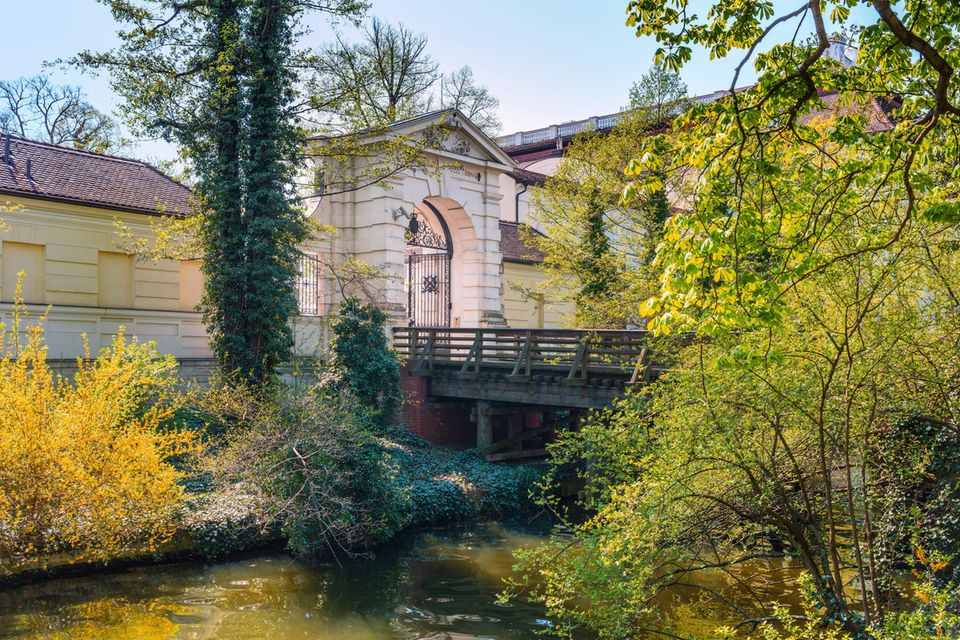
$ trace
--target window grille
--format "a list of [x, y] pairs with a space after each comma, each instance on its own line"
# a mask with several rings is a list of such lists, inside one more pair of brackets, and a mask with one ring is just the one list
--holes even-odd
[[298, 262], [298, 271], [295, 286], [298, 303], [299, 314], [303, 316], [320, 316], [322, 303], [321, 294], [322, 263], [317, 257], [301, 252]]

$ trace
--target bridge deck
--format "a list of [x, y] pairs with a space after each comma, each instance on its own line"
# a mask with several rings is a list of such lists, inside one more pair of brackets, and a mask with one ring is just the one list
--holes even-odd
[[409, 375], [430, 377], [430, 392], [433, 396], [576, 408], [598, 408], [607, 406], [630, 385], [647, 382], [658, 373], [651, 359], [650, 334], [643, 331], [476, 328], [418, 327], [394, 328], [394, 347], [406, 361]]

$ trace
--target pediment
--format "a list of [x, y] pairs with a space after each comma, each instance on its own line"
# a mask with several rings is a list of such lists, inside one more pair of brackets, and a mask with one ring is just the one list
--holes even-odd
[[517, 165], [496, 143], [459, 110], [447, 109], [428, 113], [390, 125], [390, 131], [399, 135], [415, 135], [418, 131], [432, 136], [427, 148], [467, 159], [496, 163], [512, 169]]

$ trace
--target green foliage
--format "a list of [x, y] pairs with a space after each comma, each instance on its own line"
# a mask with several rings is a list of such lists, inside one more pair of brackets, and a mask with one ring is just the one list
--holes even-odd
[[396, 417], [402, 397], [399, 385], [400, 377], [400, 365], [396, 354], [388, 347], [386, 330], [387, 314], [376, 305], [353, 298], [348, 298], [341, 304], [340, 312], [332, 324], [333, 334], [331, 370], [361, 405], [371, 412], [374, 419], [381, 425], [389, 425]]
[[[898, 422], [879, 435], [879, 439], [873, 455], [883, 460], [883, 465], [891, 474], [875, 493], [879, 511], [875, 526], [878, 562], [888, 566], [908, 560], [913, 549], [922, 549], [925, 555], [935, 555], [945, 566], [924, 576], [926, 581], [939, 588], [960, 580], [960, 450], [957, 446], [957, 436], [951, 425], [917, 416]], [[883, 584], [886, 589], [895, 589], [895, 584]], [[881, 575], [881, 580], [889, 576]]]
[[[590, 626], [606, 638], [640, 637], [646, 627], [671, 627], [670, 613], [651, 606], [656, 596], [678, 582], [705, 593], [706, 604], [724, 607], [747, 628], [770, 616], [778, 596], [749, 588], [764, 581], [766, 556], [782, 557], [808, 577], [791, 588], [812, 598], [810, 621], [780, 619], [767, 633], [799, 637], [928, 637], [951, 632], [953, 575], [948, 568], [960, 549], [954, 523], [958, 409], [952, 388], [960, 375], [957, 228], [952, 206], [958, 192], [956, 78], [960, 10], [949, 0], [868, 3], [856, 18], [869, 23], [853, 33], [858, 63], [849, 67], [824, 54], [832, 44], [825, 27], [827, 14], [841, 27], [850, 22], [854, 0], [803, 3], [780, 13], [772, 3], [713, 0], [696, 7], [685, 0], [631, 0], [627, 23], [662, 44], [656, 59], [673, 70], [690, 60], [696, 45], [720, 59], [742, 49], [730, 88], [737, 86], [740, 69], [752, 61], [759, 75], [757, 85], [693, 108], [675, 120], [669, 136], [645, 137], [626, 170], [635, 180], [625, 191], [624, 204], [664, 188], [680, 206], [665, 222], [652, 270], [660, 282], [639, 312], [661, 336], [690, 331], [676, 368], [653, 387], [621, 405], [622, 416], [601, 420], [558, 446], [563, 460], [580, 454], [592, 462], [587, 495], [595, 515], [574, 528], [574, 535], [521, 557], [532, 595], [567, 624]], [[900, 614], [902, 571], [916, 562], [912, 547], [937, 555], [919, 605]], [[794, 39], [770, 43], [788, 27]]]
[[232, 387], [214, 390], [204, 398], [203, 410], [218, 421], [230, 425], [224, 446], [205, 462], [214, 483], [214, 496], [229, 496], [236, 488], [249, 495], [260, 522], [278, 527], [291, 550], [304, 557], [358, 552], [388, 539], [405, 525], [404, 496], [395, 482], [396, 473], [385, 457], [378, 439], [368, 430], [364, 412], [355, 405], [347, 393], [337, 396], [318, 386], [302, 388], [277, 385], [268, 390], [258, 389], [256, 393]]
[[252, 549], [269, 542], [281, 539], [275, 522], [265, 520], [266, 515], [263, 511], [263, 506], [254, 493], [234, 487], [198, 493], [190, 498], [181, 516], [179, 525], [184, 535], [188, 536], [194, 552], [207, 559], [216, 559], [230, 554]]
[[[658, 272], [652, 265], [654, 253], [671, 209], [665, 193], [668, 187], [665, 171], [659, 167], [652, 173], [660, 179], [659, 185], [643, 192], [635, 191], [630, 199], [620, 198], [631, 182], [625, 171], [647, 145], [646, 138], [658, 140], [664, 132], [666, 114], [673, 115], [686, 108], [685, 89], [677, 76], [661, 68], [655, 68], [638, 82], [631, 94], [632, 103], [611, 131], [581, 133], [566, 148], [563, 161], [544, 186], [534, 192], [533, 215], [543, 225], [546, 236], [529, 234], [528, 239], [546, 253], [544, 265], [548, 278], [543, 286], [551, 298], [565, 299], [576, 303], [576, 314], [571, 323], [579, 327], [620, 328], [642, 322], [637, 308], [656, 288]], [[663, 142], [651, 143], [661, 149]]]
[[[667, 166], [667, 173], [689, 177], [679, 195], [692, 205], [669, 220], [657, 261], [662, 269], [661, 290], [644, 306], [645, 315], [656, 315], [651, 327], [665, 332], [688, 328], [710, 334], [732, 327], [776, 325], [784, 315], [792, 286], [839, 260], [856, 260], [863, 252], [879, 254], [903, 245], [904, 228], [915, 223], [933, 228], [956, 223], [951, 213], [958, 189], [955, 156], [957, 86], [951, 70], [960, 62], [956, 49], [946, 44], [957, 37], [960, 22], [954, 2], [909, 0], [891, 8], [887, 2], [876, 2], [853, 18], [848, 11], [855, 3], [845, 0], [800, 5], [795, 11], [778, 13], [770, 3], [712, 0], [704, 12], [684, 10], [686, 1], [660, 3], [643, 0], [628, 3], [628, 21], [640, 35], [654, 36], [662, 46], [657, 57], [673, 69], [689, 60], [693, 46], [701, 46], [715, 57], [739, 57], [731, 88], [737, 85], [740, 70], [752, 62], [759, 75], [758, 84], [709, 104], [699, 105], [678, 121], [668, 149], [646, 149], [629, 171], [636, 176], [635, 193], [655, 188], [660, 179], [648, 170]], [[848, 43], [826, 32], [826, 14], [836, 21], [834, 28], [854, 27]], [[796, 30], [800, 37], [781, 43], [770, 42], [780, 31], [767, 28], [775, 23]], [[826, 52], [839, 47], [857, 62], [846, 66]], [[838, 235], [850, 240], [846, 246], [830, 246]], [[812, 39], [802, 39], [806, 28]]]
[[487, 463], [476, 451], [452, 451], [432, 446], [408, 433], [398, 433], [384, 444], [398, 472], [398, 481], [408, 497], [409, 526], [423, 526], [514, 513], [531, 507], [530, 491], [542, 474], [542, 470], [527, 466], [510, 466]]
[[916, 606], [905, 611], [893, 613], [882, 629], [876, 633], [879, 640], [924, 640], [930, 638], [950, 638], [960, 636], [960, 589], [954, 584], [938, 586], [930, 581], [922, 581], [915, 587], [913, 599]]
[[629, 108], [642, 112], [642, 118], [654, 126], [662, 126], [668, 124], [669, 120], [685, 111], [689, 107], [687, 86], [683, 83], [678, 74], [662, 64], [655, 64], [641, 79], [632, 85], [629, 95]]

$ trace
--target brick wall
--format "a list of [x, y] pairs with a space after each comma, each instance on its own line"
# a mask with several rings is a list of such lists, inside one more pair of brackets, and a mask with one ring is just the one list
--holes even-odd
[[466, 405], [450, 405], [428, 402], [428, 381], [427, 377], [411, 376], [404, 370], [401, 375], [401, 388], [404, 398], [402, 412], [403, 423], [415, 434], [434, 444], [456, 448], [470, 448], [476, 446], [476, 425], [471, 420], [470, 408]]

